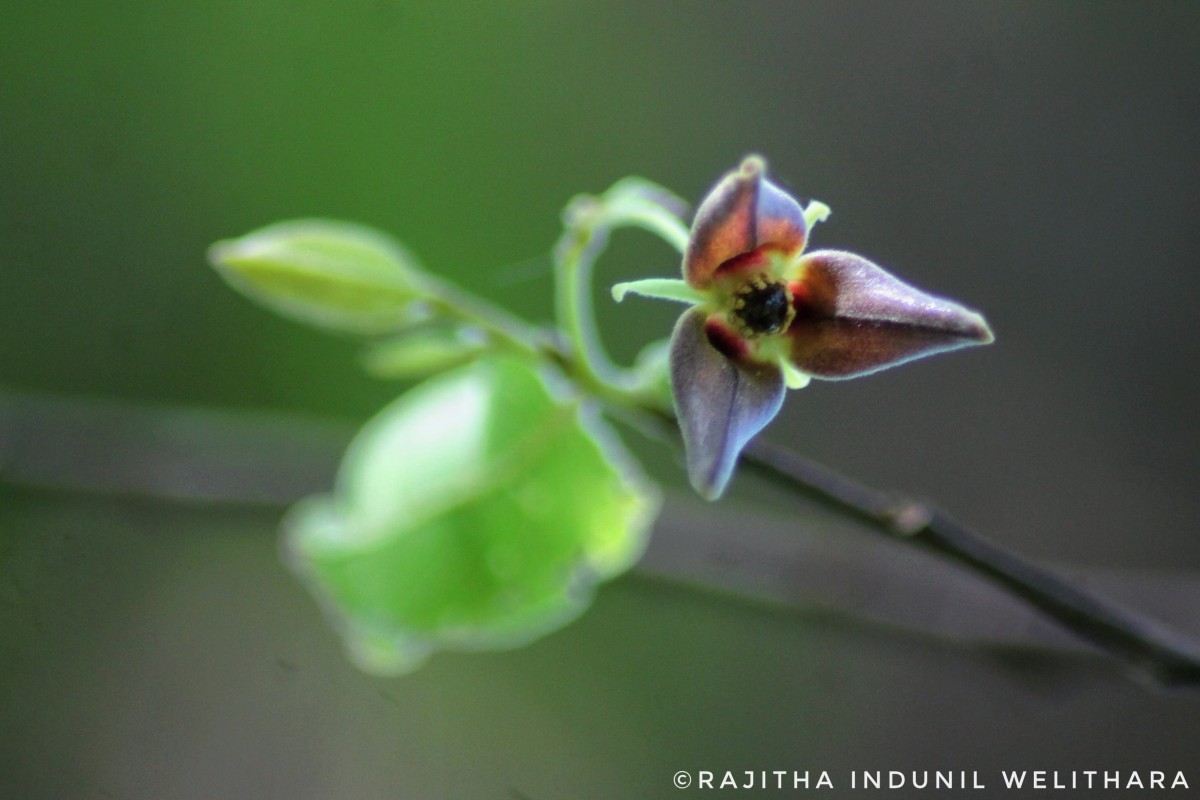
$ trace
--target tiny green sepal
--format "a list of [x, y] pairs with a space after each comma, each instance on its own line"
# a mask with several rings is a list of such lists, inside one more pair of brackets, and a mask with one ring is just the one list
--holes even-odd
[[787, 357], [780, 357], [777, 362], [783, 373], [785, 384], [788, 389], [800, 389], [806, 387], [811, 381], [811, 376], [796, 368]]
[[807, 226], [811, 229], [814, 224], [826, 221], [831, 213], [831, 208], [821, 201], [813, 200], [808, 203], [803, 212]]

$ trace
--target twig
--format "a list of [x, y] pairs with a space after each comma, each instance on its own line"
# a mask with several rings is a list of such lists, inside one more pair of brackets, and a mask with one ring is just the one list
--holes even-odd
[[1066, 628], [1167, 686], [1200, 686], [1200, 646], [1159, 623], [1085, 591], [1068, 580], [982, 538], [934, 506], [870, 488], [768, 441], [756, 438], [742, 454], [742, 463], [777, 481], [872, 525], [878, 530], [926, 548], [963, 565], [1005, 589]]

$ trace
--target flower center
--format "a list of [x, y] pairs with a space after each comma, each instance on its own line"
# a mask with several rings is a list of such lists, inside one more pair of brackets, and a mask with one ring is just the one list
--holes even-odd
[[776, 334], [786, 330], [793, 320], [795, 312], [792, 306], [792, 299], [785, 282], [770, 280], [762, 275], [756, 275], [735, 292], [732, 307], [732, 315], [740, 325], [743, 334], [749, 337]]

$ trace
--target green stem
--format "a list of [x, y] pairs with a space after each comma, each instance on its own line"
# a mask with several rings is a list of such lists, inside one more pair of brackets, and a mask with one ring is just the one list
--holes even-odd
[[564, 231], [554, 250], [556, 305], [557, 318], [569, 341], [571, 359], [580, 379], [592, 390], [606, 399], [626, 405], [645, 405], [653, 402], [650, 387], [641, 375], [612, 362], [602, 344], [595, 324], [592, 300], [592, 274], [595, 263], [606, 247], [610, 233], [620, 227], [638, 227], [658, 236], [683, 254], [689, 234], [680, 218], [661, 203], [646, 196], [657, 188], [639, 183], [617, 184], [601, 197], [578, 197], [570, 203], [564, 213]]
[[547, 352], [555, 350], [551, 338], [542, 330], [497, 306], [463, 290], [451, 283], [431, 275], [424, 278], [423, 285], [429, 301], [438, 311], [483, 329], [497, 341], [521, 354], [536, 357], [544, 356]]
[[609, 358], [600, 341], [593, 314], [591, 275], [596, 260], [605, 249], [610, 231], [622, 227], [638, 227], [655, 234], [682, 253], [688, 241], [688, 229], [667, 204], [683, 206], [681, 202], [662, 189], [644, 181], [626, 180], [615, 185], [601, 197], [580, 197], [572, 201], [564, 213], [564, 231], [554, 251], [557, 320], [567, 338], [566, 347], [546, 331], [532, 325], [497, 306], [431, 274], [422, 277], [422, 287], [428, 302], [438, 314], [454, 318], [485, 330], [496, 343], [526, 356], [556, 361], [588, 391], [609, 402], [626, 406], [660, 406], [651, 381], [636, 371], [616, 366]]

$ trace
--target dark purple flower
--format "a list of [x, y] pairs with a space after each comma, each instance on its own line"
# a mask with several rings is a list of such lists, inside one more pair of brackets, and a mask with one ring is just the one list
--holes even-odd
[[685, 444], [690, 481], [701, 495], [715, 500], [727, 484], [740, 451], [779, 411], [786, 387], [800, 388], [812, 377], [833, 380], [857, 377], [928, 355], [992, 341], [992, 334], [982, 316], [952, 301], [924, 293], [855, 253], [827, 250], [804, 253], [809, 227], [829, 215], [828, 207], [815, 201], [806, 208], [764, 177], [764, 161], [751, 156], [716, 185], [696, 212], [683, 262], [683, 282], [654, 279], [624, 284], [614, 290], [618, 297], [630, 292], [694, 303], [676, 325], [669, 348], [673, 397]]

